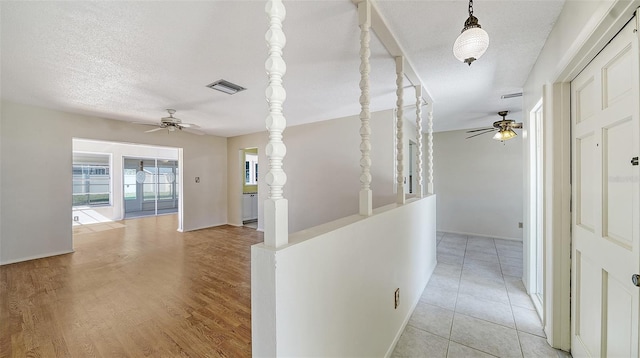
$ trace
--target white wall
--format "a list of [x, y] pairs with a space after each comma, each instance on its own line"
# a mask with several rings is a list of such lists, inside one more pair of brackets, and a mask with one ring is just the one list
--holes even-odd
[[[257, 357], [273, 356], [292, 357], [314, 356], [321, 357], [382, 357], [390, 354], [436, 265], [435, 218], [435, 195], [418, 200], [413, 200], [402, 206], [392, 204], [374, 211], [371, 217], [352, 216], [289, 236], [291, 244], [276, 250], [269, 249], [262, 244], [252, 246], [252, 315], [253, 355]], [[394, 310], [394, 291], [400, 287], [400, 305]]]
[[440, 132], [434, 134], [434, 178], [435, 190], [438, 195], [438, 210], [437, 225], [439, 231], [451, 232], [518, 240], [522, 240], [522, 229], [518, 229], [518, 223], [523, 221], [522, 148], [522, 135], [503, 143], [496, 141], [489, 135], [466, 139], [470, 135], [464, 130]]
[[[2, 264], [58, 254], [72, 251], [72, 223], [70, 219], [72, 208], [72, 138], [80, 138], [157, 145], [183, 148], [184, 185], [183, 200], [183, 226], [186, 231], [227, 223], [226, 171], [227, 159], [226, 139], [213, 136], [198, 136], [182, 132], [145, 134], [143, 127], [122, 122], [62, 112], [7, 102], [3, 102], [1, 110], [1, 196], [0, 240], [2, 247], [0, 260]], [[198, 185], [193, 180], [197, 175], [201, 180]]]
[[[360, 121], [358, 115], [286, 128], [284, 135], [284, 140], [287, 150], [283, 166], [288, 179], [284, 187], [284, 195], [289, 201], [289, 231], [294, 232], [336, 219], [358, 213], [358, 205], [360, 166]], [[371, 126], [372, 130], [371, 143], [373, 206], [378, 207], [395, 202], [394, 131], [393, 110], [372, 113]], [[258, 147], [259, 157], [259, 230], [263, 227], [263, 202], [268, 194], [268, 188], [263, 179], [269, 168], [264, 151], [269, 135], [265, 132], [228, 138], [228, 180], [229, 224], [241, 225], [241, 200], [243, 171], [239, 154], [240, 149], [250, 147]], [[404, 137], [408, 144], [409, 133]]]
[[90, 209], [111, 220], [122, 220], [124, 216], [123, 172], [123, 157], [142, 158], [153, 158], [171, 160], [179, 160], [179, 150], [176, 148], [142, 145], [135, 145], [123, 143], [100, 141], [77, 139], [74, 138], [72, 148], [74, 152], [82, 152], [111, 154], [111, 204], [104, 206], [95, 206]]

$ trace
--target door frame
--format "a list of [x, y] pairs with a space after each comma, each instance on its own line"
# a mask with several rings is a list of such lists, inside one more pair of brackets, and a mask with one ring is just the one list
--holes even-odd
[[571, 178], [570, 83], [624, 26], [640, 5], [640, 0], [616, 0], [610, 3], [603, 2], [604, 11], [598, 12], [601, 16], [585, 26], [569, 51], [552, 83], [543, 87], [544, 117], [544, 179], [544, 216], [545, 256], [545, 302], [544, 327], [549, 345], [567, 351], [571, 349], [570, 273], [571, 261]]

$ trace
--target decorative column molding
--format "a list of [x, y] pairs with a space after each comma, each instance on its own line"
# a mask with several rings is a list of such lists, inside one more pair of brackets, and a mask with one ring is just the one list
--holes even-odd
[[[430, 108], [428, 114], [428, 144], [427, 142], [428, 148], [428, 171], [427, 192], [429, 195], [434, 194], [434, 182], [433, 177], [434, 179], [433, 166], [433, 110], [434, 109]], [[433, 105], [431, 103], [431, 108]]]
[[283, 159], [286, 154], [286, 147], [282, 140], [282, 133], [286, 127], [286, 120], [283, 114], [283, 103], [286, 98], [286, 92], [282, 84], [282, 78], [286, 72], [286, 65], [282, 57], [283, 49], [286, 43], [286, 38], [282, 30], [282, 23], [286, 15], [286, 10], [281, 0], [270, 0], [266, 2], [265, 10], [269, 18], [270, 25], [265, 37], [269, 50], [269, 56], [265, 63], [265, 68], [269, 78], [269, 84], [265, 92], [267, 101], [269, 105], [269, 115], [266, 119], [266, 127], [269, 133], [269, 139], [265, 150], [269, 163], [269, 169], [264, 179], [269, 187], [269, 193], [264, 205], [264, 244], [269, 247], [278, 247], [288, 243], [288, 202], [283, 196], [283, 188], [287, 178], [282, 168]]
[[422, 129], [422, 85], [415, 86], [416, 104], [416, 125], [417, 161], [416, 165], [417, 179], [417, 196], [420, 198], [424, 196], [423, 173], [423, 152]]
[[404, 57], [399, 56], [395, 58], [396, 60], [396, 71], [397, 77], [396, 82], [397, 88], [396, 92], [397, 96], [396, 125], [396, 130], [397, 168], [397, 173], [396, 177], [397, 185], [397, 204], [405, 204], [404, 181], [404, 169], [403, 162], [404, 158], [403, 153], [404, 146], [403, 133], [403, 92], [404, 70]]
[[372, 192], [370, 188], [371, 180], [371, 175], [370, 171], [371, 165], [370, 153], [371, 149], [370, 134], [371, 136], [370, 119], [371, 115], [369, 110], [370, 98], [370, 88], [369, 79], [370, 65], [369, 61], [370, 55], [370, 47], [371, 7], [369, 0], [365, 0], [358, 3], [359, 25], [361, 31], [360, 36], [360, 61], [361, 59], [360, 70], [361, 77], [360, 84], [361, 94], [360, 98], [361, 110], [360, 114], [361, 126], [360, 130], [361, 140], [360, 148], [361, 154], [360, 167], [361, 165], [361, 172], [360, 179], [361, 187], [359, 195], [359, 215], [368, 216], [372, 215]]

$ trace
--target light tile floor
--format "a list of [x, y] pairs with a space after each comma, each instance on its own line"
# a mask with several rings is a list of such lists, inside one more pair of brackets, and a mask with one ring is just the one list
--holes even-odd
[[568, 353], [553, 349], [548, 345], [538, 316], [522, 282], [522, 242], [452, 234], [437, 233], [437, 252], [438, 264], [415, 310], [397, 344], [391, 357], [571, 357]]

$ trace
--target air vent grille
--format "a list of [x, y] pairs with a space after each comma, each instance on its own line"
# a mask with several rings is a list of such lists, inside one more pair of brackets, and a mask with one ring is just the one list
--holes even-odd
[[519, 97], [522, 97], [523, 93], [521, 92], [517, 93], [506, 94], [501, 96], [501, 99], [507, 99]]
[[246, 90], [246, 88], [230, 82], [223, 79], [216, 81], [206, 86], [212, 89], [220, 91], [227, 94], [231, 95], [235, 94], [244, 90]]

